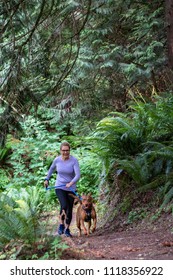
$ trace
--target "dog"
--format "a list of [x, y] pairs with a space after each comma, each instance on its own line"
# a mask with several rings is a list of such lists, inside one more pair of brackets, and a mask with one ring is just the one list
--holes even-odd
[[[84, 194], [80, 197], [82, 198], [77, 200], [81, 203], [80, 204], [77, 209], [76, 216], [76, 223], [77, 227], [79, 230], [78, 236], [80, 237], [83, 229], [84, 234], [88, 236], [89, 236], [92, 222], [91, 222], [93, 219], [93, 224], [92, 231], [93, 233], [96, 229], [97, 217], [95, 208], [93, 204], [93, 199], [91, 195], [91, 194], [86, 195]], [[89, 224], [88, 225], [86, 229], [85, 223]]]

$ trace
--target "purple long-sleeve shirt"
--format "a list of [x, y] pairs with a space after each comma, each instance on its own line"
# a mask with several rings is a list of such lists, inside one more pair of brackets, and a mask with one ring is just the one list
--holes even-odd
[[[57, 175], [56, 179], [55, 186], [61, 189], [68, 191], [75, 191], [76, 189], [76, 184], [80, 177], [80, 170], [78, 160], [74, 157], [70, 155], [69, 159], [63, 161], [61, 156], [56, 157], [53, 162], [49, 169], [46, 179], [48, 179], [49, 180], [52, 174], [55, 170], [57, 171]], [[69, 188], [61, 185], [65, 185], [71, 182], [75, 183]]]

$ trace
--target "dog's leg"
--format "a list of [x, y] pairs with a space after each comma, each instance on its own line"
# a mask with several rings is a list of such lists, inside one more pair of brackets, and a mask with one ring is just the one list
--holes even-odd
[[81, 235], [81, 226], [80, 222], [79, 209], [77, 209], [76, 218], [76, 224], [79, 231], [78, 233], [78, 237], [82, 236]]
[[88, 229], [87, 234], [89, 237], [90, 234], [91, 222], [90, 220], [88, 223]]
[[93, 220], [93, 226], [92, 231], [93, 233], [96, 229], [96, 226], [97, 220], [95, 217]]
[[81, 235], [81, 228], [79, 224], [78, 229], [79, 229], [78, 236], [79, 238]]
[[81, 225], [85, 235], [87, 235], [87, 230], [85, 226], [84, 221], [85, 220], [81, 219]]
[[79, 238], [81, 235], [81, 230], [80, 219], [79, 222], [77, 225], [78, 229], [79, 229], [78, 236]]

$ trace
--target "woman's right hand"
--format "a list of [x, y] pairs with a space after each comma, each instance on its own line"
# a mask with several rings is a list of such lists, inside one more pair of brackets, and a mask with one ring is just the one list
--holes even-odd
[[48, 179], [47, 181], [46, 179], [44, 182], [44, 187], [46, 187], [47, 188], [49, 183]]

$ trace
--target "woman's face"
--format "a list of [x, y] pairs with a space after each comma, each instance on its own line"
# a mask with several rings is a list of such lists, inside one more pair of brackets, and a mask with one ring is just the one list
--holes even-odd
[[69, 159], [70, 153], [70, 148], [67, 146], [62, 146], [61, 150], [60, 150], [62, 158], [64, 159], [62, 160], [66, 160]]

